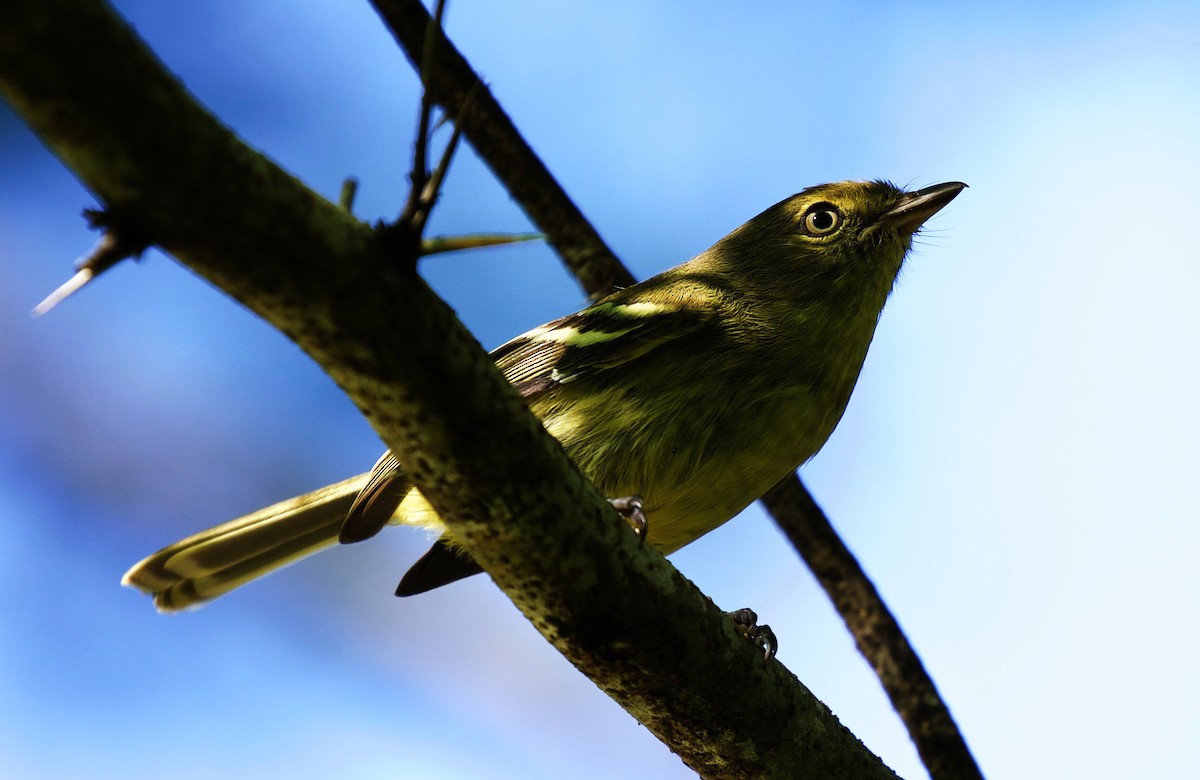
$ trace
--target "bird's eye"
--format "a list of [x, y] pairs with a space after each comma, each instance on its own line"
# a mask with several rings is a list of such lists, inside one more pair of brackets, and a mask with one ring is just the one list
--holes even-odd
[[813, 236], [823, 236], [828, 235], [838, 229], [842, 222], [842, 213], [830, 203], [824, 202], [815, 204], [808, 209], [803, 219], [803, 224], [806, 232]]

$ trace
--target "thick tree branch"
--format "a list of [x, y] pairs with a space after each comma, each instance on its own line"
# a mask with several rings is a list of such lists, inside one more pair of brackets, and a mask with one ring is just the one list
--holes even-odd
[[[778, 663], [765, 663], [716, 607], [654, 551], [639, 543], [532, 417], [468, 332], [407, 264], [387, 258], [376, 233], [241, 143], [196, 103], [107, 5], [97, 0], [13, 0], [0, 27], [0, 93], [119, 218], [284, 332], [311, 355], [353, 399], [460, 540], [542, 633], [587, 675], [705, 777], [873, 778], [894, 776]], [[504, 448], [478, 448], [480, 441], [505, 441]]]

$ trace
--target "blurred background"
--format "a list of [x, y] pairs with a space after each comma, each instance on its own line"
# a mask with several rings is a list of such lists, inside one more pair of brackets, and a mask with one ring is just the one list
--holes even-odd
[[[641, 278], [689, 258], [765, 207], [814, 182], [883, 177], [911, 187], [958, 179], [971, 185], [921, 236], [883, 319], [856, 394], [837, 433], [802, 474], [908, 631], [990, 778], [1193, 778], [1200, 774], [1196, 474], [1200, 458], [1197, 382], [1200, 176], [1200, 5], [1188, 2], [958, 4], [453, 1], [447, 29], [602, 235]], [[118, 579], [139, 558], [193, 531], [371, 467], [382, 446], [345, 397], [293, 344], [162, 254], [122, 265], [39, 321], [28, 314], [95, 242], [78, 213], [96, 202], [5, 106], [0, 108], [0, 714], [0, 776], [18, 778], [169, 776], [528, 778], [692, 777], [679, 760], [551, 649], [484, 576], [406, 601], [390, 595], [400, 575], [428, 544], [421, 532], [401, 530], [309, 560], [190, 614], [162, 616]], [[332, 199], [348, 174], [362, 178], [356, 213], [368, 220], [393, 218], [403, 202], [418, 95], [416, 78], [367, 3], [298, 3], [264, 0], [173, 3], [127, 0], [116, 5], [196, 96], [250, 143]], [[755, 507], [672, 558], [722, 608], [753, 606], [782, 639], [780, 658], [873, 750], [905, 778], [925, 776], [904, 731], [826, 598], [770, 521]], [[420, 269], [488, 348], [583, 303], [579, 290], [546, 247], [535, 244], [428, 259]], [[432, 231], [528, 230], [527, 221], [469, 149], [456, 159]]]

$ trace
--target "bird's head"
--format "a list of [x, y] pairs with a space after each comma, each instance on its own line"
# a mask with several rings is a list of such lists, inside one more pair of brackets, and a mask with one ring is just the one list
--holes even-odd
[[764, 294], [826, 299], [865, 294], [880, 307], [895, 280], [914, 235], [929, 218], [951, 201], [966, 185], [960, 182], [949, 182], [907, 192], [886, 181], [847, 181], [811, 187], [763, 211], [713, 247], [729, 270], [746, 279]]

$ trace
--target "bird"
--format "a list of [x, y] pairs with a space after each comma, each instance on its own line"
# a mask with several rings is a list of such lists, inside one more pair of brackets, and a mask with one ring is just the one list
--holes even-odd
[[[952, 181], [908, 192], [884, 180], [836, 182], [809, 187], [763, 211], [690, 260], [514, 338], [490, 353], [497, 367], [585, 476], [637, 525], [644, 541], [667, 555], [720, 526], [817, 453], [840, 422], [864, 362], [878, 321], [918, 230], [967, 186]], [[395, 594], [411, 596], [483, 571], [456, 542], [390, 451], [368, 472], [264, 508], [169, 545], [131, 567], [121, 582], [151, 595], [159, 611], [172, 612], [198, 606], [278, 568], [329, 547], [363, 541], [390, 524], [422, 527], [438, 535], [432, 548], [406, 572]]]

